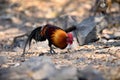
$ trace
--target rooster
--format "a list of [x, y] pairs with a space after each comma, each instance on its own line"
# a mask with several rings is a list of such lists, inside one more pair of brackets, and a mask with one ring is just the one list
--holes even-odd
[[50, 48], [50, 53], [55, 53], [55, 52], [52, 47], [53, 44], [56, 48], [57, 47], [61, 49], [64, 49], [68, 46], [66, 45], [71, 45], [73, 42], [73, 35], [70, 33], [68, 33], [76, 29], [76, 28], [77, 27], [73, 26], [65, 30], [62, 29], [56, 26], [50, 24], [46, 24], [46, 25], [42, 27], [42, 26], [35, 28], [28, 37], [27, 41], [26, 42], [24, 47], [22, 56], [24, 56], [26, 47], [28, 43], [28, 45], [30, 49], [31, 41], [33, 38], [36, 42], [39, 41], [43, 41], [48, 40], [48, 45]]

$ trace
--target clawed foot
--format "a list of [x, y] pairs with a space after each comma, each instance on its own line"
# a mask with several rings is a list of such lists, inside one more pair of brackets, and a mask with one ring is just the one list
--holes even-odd
[[50, 54], [56, 54], [56, 52], [52, 49], [54, 48], [50, 47]]
[[25, 53], [22, 53], [21, 57], [25, 57]]
[[71, 51], [71, 47], [68, 47], [67, 50], [67, 52], [70, 52]]
[[50, 54], [55, 54], [57, 53], [53, 50], [50, 50]]

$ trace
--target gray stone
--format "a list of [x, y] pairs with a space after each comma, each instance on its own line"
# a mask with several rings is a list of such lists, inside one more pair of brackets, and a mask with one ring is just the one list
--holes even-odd
[[[45, 56], [40, 56], [42, 57], [33, 57], [31, 58], [27, 61], [23, 62], [20, 66], [14, 67], [11, 68], [4, 71], [4, 70], [0, 72], [2, 75], [1, 74], [0, 78], [4, 80], [10, 80], [8, 79], [15, 80], [22, 80], [20, 79], [27, 80], [25, 79], [30, 80], [35, 79], [33, 80], [39, 79], [43, 79], [47, 77], [52, 76], [54, 74], [55, 74], [56, 71], [54, 70], [56, 70], [54, 65], [51, 63], [51, 59], [50, 58]], [[2, 74], [4, 73], [7, 75]]]
[[49, 57], [45, 56], [39, 56], [41, 57], [37, 57], [29, 58], [31, 59], [27, 61], [22, 64], [22, 66], [27, 66], [27, 68], [31, 70], [33, 74], [32, 73], [31, 77], [36, 80], [37, 79], [43, 79], [50, 76], [54, 75], [56, 71], [54, 70], [56, 70], [54, 65], [52, 63], [51, 59]]
[[[75, 26], [77, 26], [77, 30], [75, 31], [77, 38], [78, 41], [80, 45], [89, 44], [87, 43], [95, 42], [98, 38], [98, 34], [103, 28], [97, 27], [98, 24], [101, 24], [102, 21], [104, 20], [104, 17], [96, 17], [90, 16], [92, 17], [89, 17], [84, 20], [80, 23]], [[103, 25], [107, 25], [105, 24], [107, 23], [102, 23], [102, 24], [104, 24], [100, 26], [103, 27]]]
[[0, 56], [0, 66], [3, 64], [7, 63], [8, 60], [6, 56]]
[[77, 69], [72, 67], [63, 67], [65, 68], [61, 68], [60, 71], [59, 69], [55, 76], [51, 77], [50, 76], [50, 80], [78, 80], [77, 75]]
[[94, 69], [90, 66], [88, 66], [83, 69], [84, 70], [78, 71], [78, 79], [81, 80], [105, 80], [102, 75], [101, 73]]
[[78, 70], [78, 69], [74, 67], [66, 66], [58, 68], [56, 68], [56, 65], [52, 63], [51, 59], [49, 57], [45, 56], [40, 56], [42, 57], [33, 57], [28, 60], [24, 62], [20, 65], [15, 67], [7, 68], [9, 69], [1, 69], [0, 72], [0, 79], [3, 80], [104, 80], [102, 76], [98, 71], [93, 69], [94, 68], [88, 67], [82, 70]]
[[[47, 64], [42, 64], [42, 67], [38, 68], [40, 67], [37, 67], [33, 69], [33, 73], [32, 78], [36, 80], [39, 79], [45, 79], [51, 76], [54, 76], [56, 73], [55, 65], [54, 67], [52, 64], [46, 63]], [[37, 68], [39, 69], [36, 69]]]

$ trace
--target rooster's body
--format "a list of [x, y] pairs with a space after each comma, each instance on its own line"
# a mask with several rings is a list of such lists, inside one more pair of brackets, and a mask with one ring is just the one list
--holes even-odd
[[[29, 36], [26, 42], [23, 52], [22, 57], [25, 53], [25, 50], [28, 43], [29, 43], [29, 48], [31, 44], [31, 40], [34, 39], [36, 41], [45, 41], [47, 39], [49, 44], [48, 44], [50, 48], [50, 53], [55, 53], [55, 52], [52, 48], [51, 46], [54, 45], [54, 46], [59, 48], [62, 49], [66, 48], [69, 43], [71, 45], [73, 41], [73, 37], [71, 33], [66, 33], [69, 32], [69, 29], [68, 29], [65, 31], [62, 29], [58, 27], [53, 25], [48, 24], [42, 27], [39, 27], [33, 30]], [[73, 28], [73, 30], [75, 29], [77, 28]]]

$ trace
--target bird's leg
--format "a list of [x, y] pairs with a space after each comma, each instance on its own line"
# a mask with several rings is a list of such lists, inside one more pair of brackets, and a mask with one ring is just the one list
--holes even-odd
[[50, 52], [51, 54], [55, 54], [56, 53], [53, 49], [51, 43], [52, 42], [49, 42]]
[[71, 46], [72, 45], [68, 44], [67, 49], [68, 53], [69, 52], [71, 51]]
[[50, 47], [50, 52], [51, 54], [55, 54], [56, 52], [52, 49], [54, 48]]
[[24, 53], [20, 56], [23, 57], [25, 56], [25, 53]]
[[68, 48], [67, 51], [70, 52], [71, 48]]

